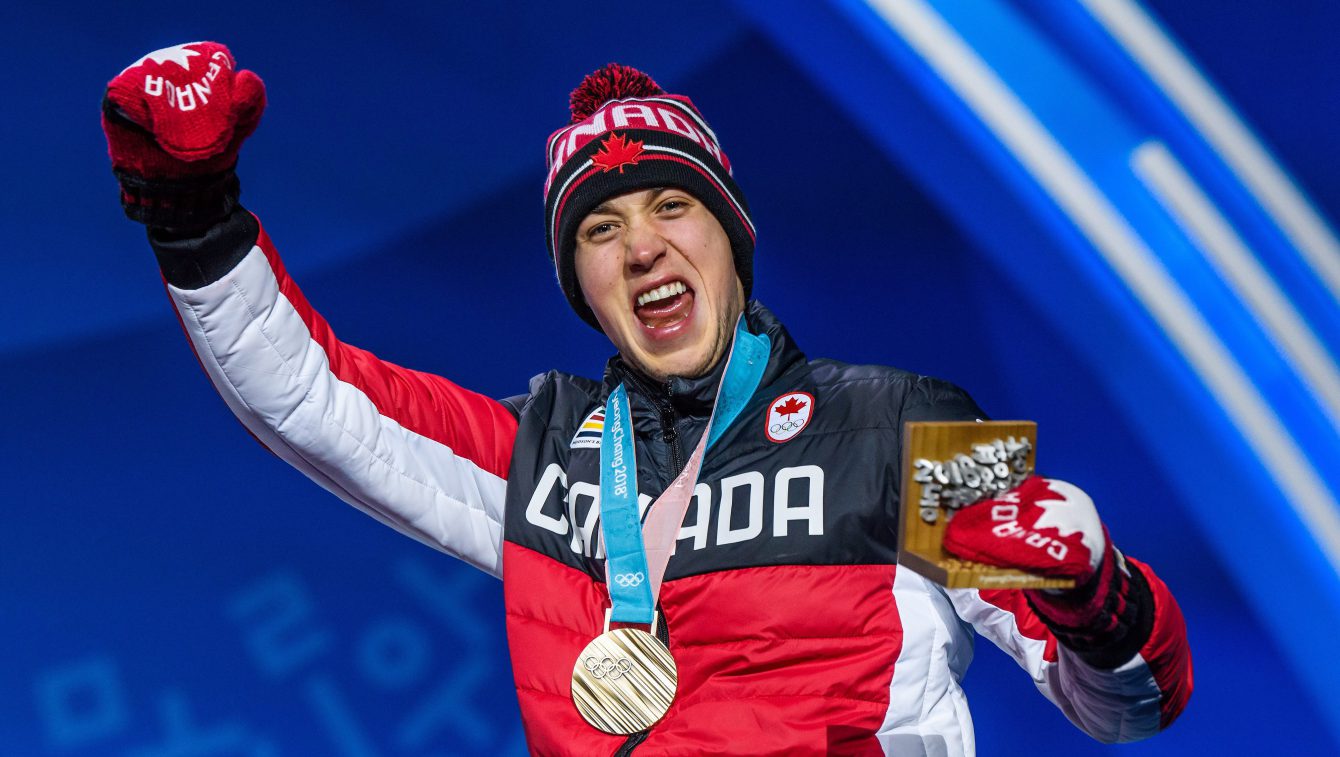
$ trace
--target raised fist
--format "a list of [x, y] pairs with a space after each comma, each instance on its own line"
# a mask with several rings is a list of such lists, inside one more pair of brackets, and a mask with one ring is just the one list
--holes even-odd
[[154, 226], [179, 229], [202, 228], [225, 217], [237, 204], [238, 186], [234, 168], [241, 143], [255, 130], [265, 106], [265, 86], [253, 72], [236, 70], [235, 59], [223, 44], [197, 41], [155, 51], [136, 61], [109, 82], [103, 103], [102, 121], [114, 172], [121, 184], [123, 205], [129, 218]]

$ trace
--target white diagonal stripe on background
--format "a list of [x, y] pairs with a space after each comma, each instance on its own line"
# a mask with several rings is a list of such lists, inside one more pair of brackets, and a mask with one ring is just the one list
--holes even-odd
[[1136, 174], [1177, 221], [1266, 332], [1276, 347], [1302, 376], [1305, 384], [1316, 398], [1335, 429], [1340, 432], [1340, 371], [1326, 349], [1246, 244], [1163, 143], [1151, 140], [1134, 150], [1131, 161]]
[[1316, 273], [1336, 301], [1340, 303], [1340, 242], [1306, 197], [1230, 107], [1152, 18], [1132, 0], [1079, 0], [1088, 11], [1131, 56], [1207, 140]]
[[1340, 573], [1340, 507], [1291, 435], [1187, 296], [1113, 205], [1039, 121], [965, 41], [923, 0], [869, 0], [870, 4], [958, 96], [1034, 178], [1060, 210], [1065, 212], [1125, 284], [1188, 362], [1258, 458], [1288, 504], [1312, 534], [1333, 568]]

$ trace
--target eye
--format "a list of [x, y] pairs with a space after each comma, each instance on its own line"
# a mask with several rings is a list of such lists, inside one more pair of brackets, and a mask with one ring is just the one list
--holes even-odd
[[596, 241], [611, 234], [616, 227], [614, 223], [606, 221], [594, 224], [586, 230], [584, 236], [587, 240]]
[[658, 207], [658, 211], [663, 213], [674, 214], [680, 213], [686, 210], [691, 206], [687, 199], [672, 197], [662, 202]]

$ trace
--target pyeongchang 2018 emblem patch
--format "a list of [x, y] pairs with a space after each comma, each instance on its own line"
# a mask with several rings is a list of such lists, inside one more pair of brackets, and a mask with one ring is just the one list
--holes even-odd
[[792, 392], [776, 398], [769, 406], [765, 431], [768, 439], [777, 443], [789, 441], [804, 429], [812, 416], [814, 397], [806, 392]]
[[586, 416], [570, 443], [570, 449], [589, 448], [597, 448], [601, 447], [601, 441], [605, 419], [605, 409], [604, 405], [599, 405]]

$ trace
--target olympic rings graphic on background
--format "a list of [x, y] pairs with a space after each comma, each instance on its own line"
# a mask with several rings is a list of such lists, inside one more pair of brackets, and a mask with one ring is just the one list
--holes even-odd
[[639, 586], [645, 579], [644, 575], [641, 571], [634, 573], [621, 573], [614, 576], [615, 583], [626, 588]]
[[781, 433], [799, 429], [804, 425], [804, 421], [788, 421], [778, 424], [774, 424], [769, 428], [773, 434]]
[[610, 657], [597, 658], [591, 655], [583, 660], [583, 665], [592, 675], [595, 679], [599, 680], [608, 676], [610, 680], [616, 680], [632, 671], [632, 663], [627, 658], [621, 658], [617, 661]]

